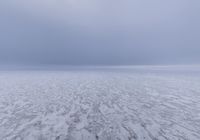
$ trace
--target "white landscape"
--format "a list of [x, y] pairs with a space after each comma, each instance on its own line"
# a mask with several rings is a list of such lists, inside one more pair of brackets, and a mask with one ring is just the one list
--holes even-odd
[[80, 69], [72, 70], [39, 70], [0, 71], [0, 140], [200, 140], [200, 67], [180, 66], [182, 67], [166, 66], [159, 67], [153, 66], [143, 66], [139, 67], [112, 67]]

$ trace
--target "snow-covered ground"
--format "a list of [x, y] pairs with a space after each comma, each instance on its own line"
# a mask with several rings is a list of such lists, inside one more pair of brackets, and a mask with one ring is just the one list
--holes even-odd
[[0, 71], [0, 140], [200, 140], [200, 67], [172, 67], [168, 66], [164, 67], [147, 67], [136, 67], [92, 68], [81, 70], [65, 70], [43, 71], [39, 70], [31, 71]]

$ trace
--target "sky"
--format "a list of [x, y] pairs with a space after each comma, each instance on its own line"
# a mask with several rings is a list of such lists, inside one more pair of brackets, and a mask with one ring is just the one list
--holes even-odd
[[200, 0], [0, 0], [0, 64], [20, 64], [39, 65], [43, 64], [58, 65], [140, 65], [163, 64], [200, 64]]

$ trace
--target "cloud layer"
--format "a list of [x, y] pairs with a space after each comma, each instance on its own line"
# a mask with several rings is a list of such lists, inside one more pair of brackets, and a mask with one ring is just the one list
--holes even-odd
[[197, 0], [171, 0], [165, 1], [155, 0], [149, 1], [143, 0], [139, 1], [135, 0], [116, 0], [65, 0], [17, 0], [11, 1], [0, 1], [0, 15], [1, 19], [0, 26], [0, 63], [15, 63], [38, 64], [57, 64], [76, 65], [121, 64], [161, 64], [192, 63], [200, 63], [200, 43], [199, 39], [200, 35], [200, 2]]

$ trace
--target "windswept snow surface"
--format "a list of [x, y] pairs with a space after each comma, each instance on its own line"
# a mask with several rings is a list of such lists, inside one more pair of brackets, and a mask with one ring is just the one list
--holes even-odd
[[0, 140], [200, 140], [200, 67], [189, 67], [185, 66], [181, 67], [166, 66], [160, 67], [141, 66], [141, 67], [112, 67], [80, 69], [72, 70], [56, 70], [52, 71], [48, 70], [44, 71], [39, 70], [31, 71], [0, 71]]

